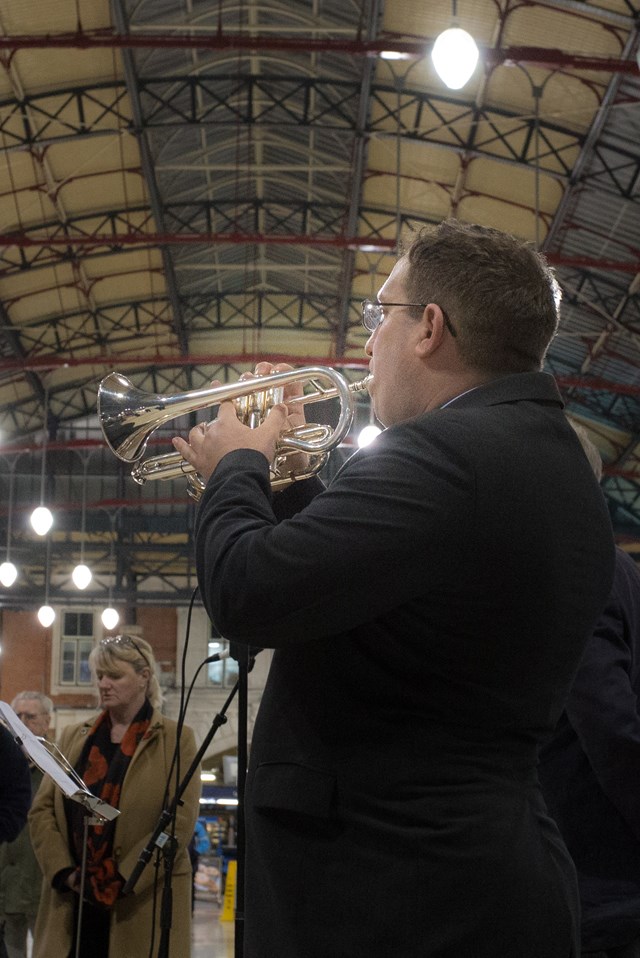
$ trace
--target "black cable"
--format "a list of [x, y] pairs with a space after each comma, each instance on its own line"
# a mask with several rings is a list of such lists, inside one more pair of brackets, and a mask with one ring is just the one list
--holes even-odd
[[[169, 796], [171, 789], [171, 782], [175, 772], [175, 793], [179, 787], [180, 757], [180, 745], [188, 701], [193, 685], [202, 665], [198, 667], [189, 689], [189, 694], [185, 702], [186, 668], [186, 659], [190, 636], [192, 612], [198, 592], [197, 586], [193, 592], [189, 603], [183, 651], [181, 660], [180, 683], [180, 698], [176, 728], [176, 742], [166, 782], [162, 800], [162, 808], [165, 809], [169, 803]], [[149, 958], [153, 958], [156, 928], [156, 919], [158, 907], [159, 877], [160, 857], [162, 853], [161, 849], [157, 847], [154, 865], [155, 871], [153, 893]], [[175, 813], [171, 820], [171, 831], [168, 838], [169, 842], [175, 843]], [[161, 926], [165, 919], [164, 911], [168, 908], [168, 902], [166, 898], [161, 906]], [[164, 898], [167, 881], [171, 881], [171, 869], [169, 873], [165, 872], [165, 885], [162, 890]], [[162, 936], [164, 929], [164, 924], [161, 930], [160, 955], [162, 950]], [[124, 887], [126, 890], [133, 876], [133, 872]]]

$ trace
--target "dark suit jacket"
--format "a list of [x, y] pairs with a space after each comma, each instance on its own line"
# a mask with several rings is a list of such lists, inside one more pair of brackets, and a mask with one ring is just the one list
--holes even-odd
[[[255, 728], [247, 784], [246, 958], [496, 958], [566, 958], [575, 953], [577, 910], [574, 870], [540, 796], [535, 767], [539, 739], [555, 725], [588, 634], [604, 604], [612, 575], [613, 541], [602, 496], [572, 429], [567, 425], [552, 377], [525, 373], [489, 383], [436, 410], [389, 429], [349, 461], [329, 487], [290, 519], [279, 522], [273, 510], [265, 458], [248, 450], [227, 454], [209, 481], [197, 518], [197, 563], [202, 599], [221, 633], [233, 641], [277, 648]], [[302, 505], [306, 492], [295, 485], [287, 497]]]
[[622, 946], [640, 937], [640, 706], [640, 573], [630, 556], [617, 549], [613, 587], [605, 609], [586, 648], [564, 712], [553, 737], [541, 753], [540, 776], [549, 810], [557, 822], [577, 868], [582, 906], [583, 949], [593, 951]]

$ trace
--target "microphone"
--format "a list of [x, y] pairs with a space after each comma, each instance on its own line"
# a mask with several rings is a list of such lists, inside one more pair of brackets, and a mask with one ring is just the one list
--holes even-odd
[[[220, 652], [210, 656], [205, 659], [202, 664], [204, 665], [221, 661], [230, 657], [237, 658], [237, 653], [238, 649], [237, 645], [232, 645]], [[249, 657], [253, 658], [263, 650], [262, 648], [250, 647], [249, 650]]]
[[204, 665], [221, 661], [231, 656], [231, 651], [228, 647], [227, 649], [206, 658], [202, 664]]

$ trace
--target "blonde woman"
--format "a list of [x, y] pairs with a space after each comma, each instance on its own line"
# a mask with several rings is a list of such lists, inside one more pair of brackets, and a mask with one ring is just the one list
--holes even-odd
[[[177, 724], [160, 713], [161, 696], [152, 649], [144, 639], [123, 635], [105, 639], [92, 650], [89, 661], [102, 709], [96, 720], [65, 728], [58, 745], [92, 792], [121, 811], [113, 823], [89, 827], [86, 844], [87, 864], [79, 953], [82, 958], [147, 958], [152, 932], [158, 941], [159, 907], [155, 909], [156, 925], [153, 929], [153, 909], [155, 869], [151, 864], [142, 872], [133, 892], [123, 897], [122, 889], [156, 825], [165, 802], [165, 789], [177, 740]], [[80, 867], [84, 845], [84, 812], [81, 806], [65, 799], [48, 778], [39, 790], [29, 816], [33, 846], [44, 876], [41, 902], [36, 923], [33, 958], [50, 958], [52, 945], [62, 958], [75, 956], [80, 882]], [[183, 795], [176, 822], [177, 850], [173, 873], [173, 914], [170, 955], [174, 958], [182, 958], [190, 952], [190, 920], [191, 868], [187, 849], [198, 813], [200, 781], [195, 775]], [[181, 769], [188, 769], [196, 753], [193, 732], [185, 726], [181, 738]], [[158, 895], [162, 893], [163, 871], [160, 867]]]

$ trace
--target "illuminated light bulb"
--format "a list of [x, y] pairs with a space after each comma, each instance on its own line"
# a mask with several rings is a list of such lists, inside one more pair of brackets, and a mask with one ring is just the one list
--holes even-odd
[[118, 624], [120, 617], [118, 611], [112, 607], [108, 607], [103, 610], [101, 617], [104, 627], [108, 630], [114, 629]]
[[448, 88], [456, 90], [462, 88], [470, 78], [476, 67], [479, 56], [478, 47], [470, 34], [459, 28], [455, 27], [446, 30], [438, 36], [434, 44], [431, 55], [437, 73]]
[[0, 566], [0, 583], [7, 588], [11, 587], [14, 583], [18, 575], [18, 571], [15, 565], [9, 561], [5, 561]]
[[55, 618], [55, 613], [52, 607], [48, 605], [42, 605], [38, 611], [37, 615], [40, 622], [43, 627], [49, 627], [53, 622]]
[[87, 588], [92, 579], [92, 573], [88, 566], [82, 563], [75, 566], [72, 572], [72, 580], [78, 589], [83, 590]]
[[31, 524], [34, 530], [38, 535], [43, 536], [47, 534], [53, 523], [53, 516], [51, 512], [47, 507], [39, 506], [33, 512], [30, 518]]
[[396, 50], [382, 50], [379, 54], [380, 58], [385, 60], [392, 61], [396, 60], [396, 61], [412, 59], [412, 54]]
[[359, 434], [357, 442], [360, 449], [373, 442], [382, 430], [376, 425], [371, 424], [364, 427]]

